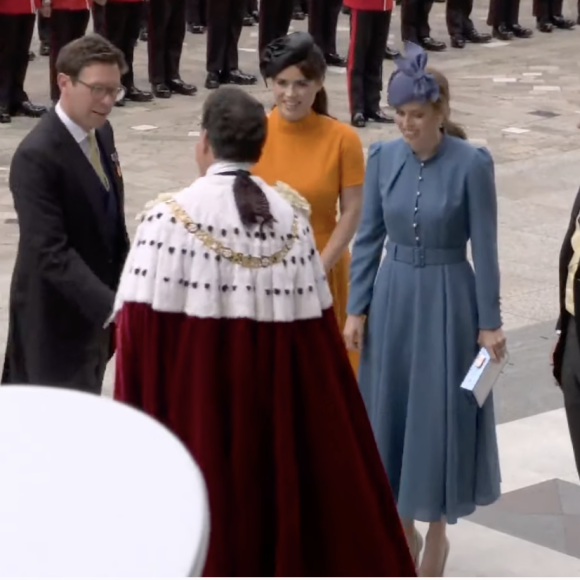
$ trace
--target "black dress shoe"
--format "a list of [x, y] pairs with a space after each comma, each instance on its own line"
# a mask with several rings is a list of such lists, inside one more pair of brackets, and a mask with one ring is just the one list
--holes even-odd
[[336, 67], [345, 68], [347, 65], [347, 60], [343, 57], [337, 54], [330, 53], [325, 55], [325, 59], [328, 66], [332, 66]]
[[365, 116], [362, 112], [357, 112], [352, 115], [351, 120], [351, 125], [358, 128], [362, 128], [366, 127], [366, 121]]
[[23, 116], [31, 118], [39, 118], [47, 112], [47, 108], [42, 105], [36, 105], [29, 101], [24, 101], [9, 111], [12, 116]]
[[386, 114], [383, 110], [377, 109], [376, 111], [370, 112], [367, 111], [364, 116], [366, 121], [369, 121], [384, 124], [389, 124], [394, 123], [394, 119], [390, 116]]
[[148, 41], [148, 29], [146, 28], [142, 28], [140, 32], [139, 38], [141, 41], [146, 42]]
[[221, 84], [220, 80], [220, 76], [219, 74], [214, 72], [209, 72], [206, 78], [205, 84], [205, 88], [210, 90], [214, 90], [219, 88]]
[[222, 84], [231, 84], [247, 86], [256, 84], [257, 80], [256, 76], [250, 74], [244, 73], [238, 69], [226, 72], [222, 74], [220, 80]]
[[565, 30], [569, 30], [575, 28], [575, 23], [573, 20], [566, 18], [561, 15], [552, 17], [551, 21], [553, 25], [557, 28]]
[[540, 32], [545, 33], [552, 33], [553, 31], [553, 25], [551, 22], [543, 21], [537, 21], [536, 27]]
[[577, 23], [579, 26], [580, 24], [580, 13], [577, 18], [576, 24]]
[[513, 24], [510, 29], [515, 37], [524, 39], [529, 38], [533, 36], [533, 30], [523, 27], [519, 24]]
[[351, 10], [350, 8], [343, 5], [341, 10], [342, 14], [349, 15], [351, 14]]
[[127, 88], [124, 99], [129, 101], [143, 103], [152, 101], [154, 97], [152, 93], [147, 91], [143, 91], [134, 86]]
[[500, 24], [498, 27], [494, 27], [492, 31], [492, 36], [497, 39], [503, 41], [509, 41], [513, 40], [515, 33], [504, 24]]
[[445, 43], [441, 41], [436, 40], [430, 37], [425, 37], [420, 39], [419, 43], [424, 49], [435, 52], [439, 52], [443, 51], [447, 48]]
[[466, 44], [466, 40], [462, 37], [458, 36], [451, 36], [450, 41], [451, 47], [460, 49], [464, 48]]
[[45, 42], [41, 42], [39, 50], [39, 54], [44, 57], [49, 56], [50, 52], [50, 47], [49, 43]]
[[259, 16], [259, 10], [254, 10], [256, 11], [252, 11], [251, 15], [257, 25], [259, 22], [260, 17]]
[[385, 59], [392, 60], [400, 56], [400, 52], [396, 49], [386, 46], [384, 56]]
[[481, 33], [474, 29], [470, 29], [465, 35], [465, 40], [471, 43], [482, 44], [488, 43], [492, 40], [492, 36], [487, 33]]
[[124, 96], [116, 101], [115, 100], [114, 106], [117, 107], [121, 108], [126, 106], [127, 99], [126, 96]]
[[206, 28], [204, 26], [196, 24], [188, 23], [187, 25], [187, 29], [190, 33], [195, 34], [203, 34], [206, 32]]
[[243, 18], [243, 26], [246, 27], [251, 27], [255, 25], [255, 21], [253, 17], [249, 14]]
[[28, 56], [28, 60], [30, 61], [34, 61], [36, 57], [36, 55], [33, 51], [29, 51]]
[[165, 99], [169, 99], [171, 96], [171, 91], [169, 87], [164, 83], [159, 83], [152, 86], [152, 91], [153, 95], [157, 98]]
[[5, 107], [0, 107], [0, 124], [6, 124], [11, 123], [11, 117], [7, 108]]
[[292, 15], [292, 19], [295, 20], [301, 21], [306, 19], [306, 14], [301, 10], [295, 10]]
[[194, 96], [197, 92], [197, 86], [186, 83], [180, 78], [176, 78], [171, 80], [166, 83], [169, 89], [174, 93], [186, 96]]

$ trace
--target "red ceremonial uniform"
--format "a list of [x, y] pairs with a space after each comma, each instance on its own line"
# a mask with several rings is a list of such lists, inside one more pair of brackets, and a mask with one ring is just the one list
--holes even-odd
[[11, 15], [18, 15], [35, 14], [40, 5], [40, 0], [0, 0], [0, 14]]
[[344, 5], [352, 10], [379, 11], [391, 11], [393, 7], [393, 0], [345, 0]]
[[52, 10], [68, 10], [72, 11], [85, 10], [90, 10], [93, 4], [92, 0], [52, 0], [51, 5]]

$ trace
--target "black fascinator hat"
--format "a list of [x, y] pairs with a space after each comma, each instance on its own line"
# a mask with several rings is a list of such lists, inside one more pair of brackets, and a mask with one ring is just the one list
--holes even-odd
[[262, 52], [260, 62], [260, 69], [262, 76], [265, 80], [274, 78], [282, 71], [291, 66], [297, 65], [305, 60], [310, 56], [312, 52], [319, 52], [320, 59], [324, 62], [323, 54], [315, 43], [311, 35], [305, 32], [295, 32], [275, 40], [268, 45]]

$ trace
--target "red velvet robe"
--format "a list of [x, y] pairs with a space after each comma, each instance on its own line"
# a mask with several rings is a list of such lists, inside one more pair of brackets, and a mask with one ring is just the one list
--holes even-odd
[[[153, 207], [140, 227], [123, 276], [116, 307], [118, 349], [115, 397], [149, 413], [178, 435], [189, 449], [205, 475], [209, 494], [211, 518], [210, 548], [204, 574], [208, 576], [414, 576], [415, 572], [392, 496], [334, 313], [322, 266], [305, 217], [260, 180], [277, 223], [265, 238], [241, 225], [231, 191], [233, 179], [218, 173], [232, 167], [218, 163], [208, 174], [172, 200]], [[247, 255], [272, 257], [274, 263], [257, 269], [231, 262], [226, 248]]]

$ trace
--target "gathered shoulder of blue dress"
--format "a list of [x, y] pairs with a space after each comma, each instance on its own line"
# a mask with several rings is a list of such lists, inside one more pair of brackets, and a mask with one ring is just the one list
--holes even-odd
[[[493, 160], [489, 151], [445, 134], [435, 156], [424, 162], [418, 159], [403, 139], [375, 144], [370, 149], [365, 180], [362, 221], [353, 247], [348, 314], [368, 314], [358, 379], [381, 455], [395, 495], [401, 517], [429, 522], [445, 519], [451, 524], [473, 512], [477, 506], [493, 503], [500, 495], [500, 473], [492, 395], [481, 409], [459, 386], [479, 350], [477, 342], [479, 330], [493, 330], [501, 327], [500, 284], [497, 243], [497, 206]], [[472, 248], [473, 268], [467, 258], [468, 242]]]

